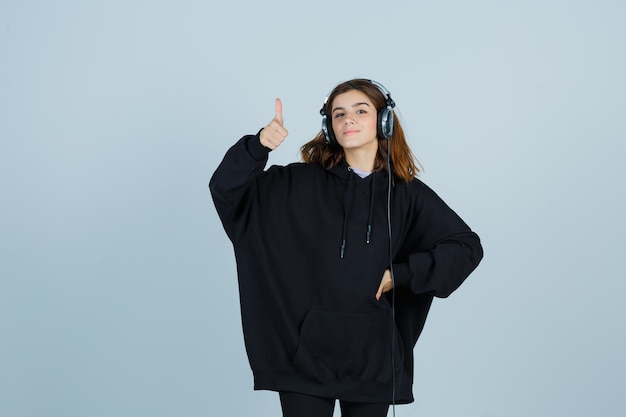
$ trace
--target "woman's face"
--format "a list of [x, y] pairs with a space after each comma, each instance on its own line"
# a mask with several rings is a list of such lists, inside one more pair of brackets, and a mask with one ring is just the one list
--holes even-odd
[[355, 150], [359, 149], [377, 152], [378, 147], [377, 138], [377, 111], [369, 98], [363, 92], [356, 90], [350, 91], [337, 95], [333, 101], [331, 108], [332, 128], [338, 143], [346, 150]]

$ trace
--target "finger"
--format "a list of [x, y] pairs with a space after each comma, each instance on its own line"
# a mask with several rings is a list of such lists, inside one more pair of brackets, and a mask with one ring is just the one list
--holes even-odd
[[279, 131], [279, 129], [274, 129], [272, 128], [277, 127], [284, 131], [285, 130], [276, 123], [278, 122], [272, 122], [274, 123], [262, 132], [265, 132], [264, 138], [264, 142], [268, 143], [272, 149], [274, 149], [281, 145], [285, 139], [286, 130], [284, 134]]
[[288, 130], [283, 127], [277, 119], [274, 119], [268, 126], [268, 127], [270, 131], [274, 132], [280, 136], [285, 137], [288, 135]]
[[381, 283], [375, 297], [376, 297], [376, 300], [379, 301], [382, 295], [383, 291], [383, 284]]
[[271, 137], [272, 135], [268, 128], [270, 126], [268, 126], [261, 131], [260, 136], [260, 141], [262, 145], [271, 150], [274, 150], [276, 147]]
[[283, 123], [282, 104], [282, 103], [280, 99], [276, 97], [275, 104], [275, 119], [279, 122], [282, 127]]

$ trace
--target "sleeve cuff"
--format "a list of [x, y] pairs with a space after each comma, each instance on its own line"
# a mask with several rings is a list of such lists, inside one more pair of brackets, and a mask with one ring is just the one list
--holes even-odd
[[249, 136], [247, 142], [246, 146], [249, 153], [253, 158], [253, 159], [257, 161], [261, 161], [267, 158], [270, 151], [270, 149], [262, 145], [260, 141], [260, 134], [261, 130], [255, 135]]

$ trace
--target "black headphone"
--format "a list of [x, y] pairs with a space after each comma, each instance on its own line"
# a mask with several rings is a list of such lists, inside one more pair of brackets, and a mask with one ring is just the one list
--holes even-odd
[[[378, 137], [382, 139], [389, 140], [393, 134], [394, 118], [393, 108], [395, 107], [395, 103], [391, 97], [390, 92], [381, 84], [373, 80], [366, 80], [368, 81], [379, 89], [386, 97], [386, 107], [378, 111], [378, 123], [377, 127], [378, 133]], [[332, 128], [332, 122], [328, 124], [328, 116], [326, 112], [326, 106], [329, 98], [332, 92], [326, 96], [320, 112], [322, 116], [322, 130], [327, 144], [337, 145], [337, 141]]]

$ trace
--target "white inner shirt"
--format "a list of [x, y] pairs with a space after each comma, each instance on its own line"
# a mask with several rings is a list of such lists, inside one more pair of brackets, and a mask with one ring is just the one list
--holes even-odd
[[359, 168], [350, 167], [350, 169], [362, 178], [364, 178], [371, 174], [373, 172], [369, 172], [358, 169]]

